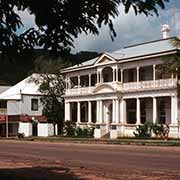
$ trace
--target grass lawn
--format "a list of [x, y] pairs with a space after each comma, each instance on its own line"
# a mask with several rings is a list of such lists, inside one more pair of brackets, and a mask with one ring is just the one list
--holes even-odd
[[52, 137], [29, 137], [20, 139], [16, 138], [9, 138], [10, 140], [15, 139], [13, 140], [28, 141], [38, 141], [57, 142], [62, 142], [66, 143], [67, 142], [76, 143], [101, 144], [111, 144], [128, 145], [135, 145], [154, 146], [180, 146], [180, 139], [170, 139], [167, 141], [165, 141], [161, 139], [146, 139], [128, 138], [122, 138], [111, 140], [113, 139], [98, 139], [83, 137], [79, 138], [75, 137], [54, 136]]

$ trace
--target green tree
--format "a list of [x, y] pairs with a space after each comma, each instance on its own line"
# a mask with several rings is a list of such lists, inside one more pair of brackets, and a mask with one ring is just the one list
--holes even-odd
[[[83, 32], [87, 34], [90, 33], [98, 35], [100, 27], [104, 24], [110, 27], [110, 35], [112, 39], [116, 36], [112, 20], [117, 17], [119, 13], [118, 9], [119, 5], [123, 5], [125, 13], [128, 13], [131, 8], [134, 10], [135, 14], [145, 14], [146, 16], [154, 14], [154, 13], [158, 15], [157, 7], [164, 9], [164, 3], [170, 0], [37, 0], [0, 0], [0, 47], [1, 51], [9, 56], [15, 53], [19, 53], [26, 49], [32, 49], [37, 46], [42, 48], [51, 50], [56, 52], [59, 51], [64, 51], [68, 49], [73, 46], [73, 39]], [[28, 29], [24, 32], [21, 32], [21, 28], [23, 24], [22, 20], [19, 15], [19, 11], [24, 11], [26, 10], [29, 14], [33, 14], [35, 16], [35, 20], [36, 28], [32, 27]]]
[[[179, 112], [180, 108], [180, 54], [178, 53], [177, 53], [174, 55], [167, 56], [161, 60], [165, 61], [164, 62], [160, 68], [159, 71], [163, 73], [173, 74], [174, 78], [176, 78], [177, 92], [177, 96], [178, 100], [177, 104], [178, 108], [178, 120], [180, 123], [180, 118], [179, 120], [180, 114], [180, 110]], [[178, 37], [176, 37], [172, 39], [171, 38], [170, 42], [174, 48], [174, 49], [178, 50], [176, 49], [180, 48], [180, 38]]]
[[[60, 73], [60, 69], [62, 68], [62, 63], [60, 60], [56, 60], [56, 61], [51, 59], [48, 61], [42, 62], [44, 61], [42, 61], [42, 59], [37, 62], [36, 68], [38, 69], [38, 72], [42, 72], [37, 76], [31, 80], [33, 81], [39, 85], [39, 91], [43, 94], [41, 98], [41, 102], [43, 105], [43, 115], [47, 116], [48, 122], [49, 122], [54, 124], [54, 135], [55, 133], [55, 124], [57, 124], [58, 126], [58, 134], [62, 133], [63, 126], [64, 122], [64, 100], [62, 96], [63, 96], [64, 92], [64, 81], [63, 77]], [[42, 67], [42, 63], [43, 63], [43, 65]]]

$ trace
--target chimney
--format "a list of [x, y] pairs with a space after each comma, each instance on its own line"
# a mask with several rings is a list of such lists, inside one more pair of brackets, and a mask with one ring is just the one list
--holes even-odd
[[170, 36], [170, 28], [168, 24], [163, 24], [162, 28], [161, 29], [163, 39], [169, 38]]

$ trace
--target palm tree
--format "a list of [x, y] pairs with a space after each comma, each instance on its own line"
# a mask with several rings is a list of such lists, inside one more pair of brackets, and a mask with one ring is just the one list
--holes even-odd
[[[178, 103], [177, 101], [178, 113], [178, 125], [180, 121], [180, 110], [179, 112], [180, 108], [180, 53], [176, 53], [176, 54], [172, 56], [173, 55], [171, 55], [167, 57], [166, 55], [166, 58], [163, 58], [164, 64], [161, 66], [160, 71], [164, 73], [168, 73], [173, 75], [176, 79], [177, 91], [177, 95]], [[176, 49], [180, 48], [180, 37], [176, 37], [172, 39], [171, 38], [170, 42], [174, 48], [175, 47]]]

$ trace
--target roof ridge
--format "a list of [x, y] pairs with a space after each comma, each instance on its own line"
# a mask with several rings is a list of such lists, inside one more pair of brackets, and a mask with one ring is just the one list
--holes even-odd
[[146, 42], [142, 43], [140, 43], [132, 45], [126, 46], [121, 49], [124, 49], [129, 48], [142, 45], [156, 42], [163, 41], [175, 38], [175, 36], [172, 36], [174, 37], [170, 37], [165, 39], [160, 39]]

